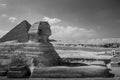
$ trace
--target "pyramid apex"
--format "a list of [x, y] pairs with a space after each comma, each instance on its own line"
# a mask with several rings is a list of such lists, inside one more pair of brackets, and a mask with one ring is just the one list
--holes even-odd
[[23, 23], [29, 23], [30, 24], [27, 20], [23, 20], [21, 23], [25, 22]]
[[23, 20], [23, 22], [29, 22], [27, 20]]

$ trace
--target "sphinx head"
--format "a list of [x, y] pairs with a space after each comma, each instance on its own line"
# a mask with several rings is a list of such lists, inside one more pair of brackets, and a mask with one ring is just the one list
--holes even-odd
[[48, 39], [51, 34], [51, 31], [49, 23], [44, 21], [39, 21], [41, 22], [37, 22], [32, 25], [28, 33], [29, 35], [29, 39], [30, 41], [41, 42], [48, 42]]

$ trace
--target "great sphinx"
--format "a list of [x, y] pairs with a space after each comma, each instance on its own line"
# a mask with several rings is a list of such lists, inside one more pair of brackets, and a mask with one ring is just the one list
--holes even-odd
[[[30, 23], [29, 26], [27, 21], [24, 21], [18, 25], [4, 36], [0, 39], [0, 55], [6, 54], [9, 57], [7, 58], [11, 58], [10, 54], [17, 55], [21, 54], [24, 55], [25, 59], [29, 59], [28, 60], [26, 63], [26, 66], [27, 64], [29, 68], [32, 66], [34, 66], [34, 68], [31, 72], [30, 78], [31, 77], [35, 77], [33, 78], [40, 77], [38, 78], [45, 77], [56, 77], [60, 78], [65, 77], [81, 77], [104, 77], [108, 76], [109, 72], [106, 67], [100, 66], [96, 66], [92, 65], [90, 66], [88, 65], [84, 66], [78, 65], [80, 66], [71, 66], [63, 65], [61, 64], [65, 62], [63, 61], [62, 61], [60, 57], [57, 53], [52, 45], [49, 41], [49, 37], [52, 33], [51, 32], [50, 26], [48, 22], [42, 21], [34, 23], [31, 27]], [[16, 77], [14, 74], [16, 72], [12, 71], [10, 73], [8, 68], [8, 71], [8, 77]], [[14, 63], [15, 60], [12, 61], [14, 62], [10, 61], [4, 65], [5, 67], [8, 63], [9, 64], [13, 63], [14, 66], [18, 65]], [[23, 77], [23, 75], [19, 76], [18, 77]], [[24, 30], [25, 31], [20, 31], [20, 30]], [[17, 71], [16, 74], [18, 74]], [[14, 37], [13, 35], [14, 33]], [[20, 35], [21, 34], [23, 35]]]

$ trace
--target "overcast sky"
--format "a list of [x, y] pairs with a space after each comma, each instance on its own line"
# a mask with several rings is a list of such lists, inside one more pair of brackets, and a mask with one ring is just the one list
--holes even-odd
[[97, 38], [120, 38], [120, 0], [0, 0], [0, 36], [1, 36], [7, 32], [23, 20], [27, 20], [32, 24], [37, 21], [43, 20], [48, 21], [51, 25], [52, 33], [53, 31], [51, 38], [57, 39], [70, 40], [92, 39]]

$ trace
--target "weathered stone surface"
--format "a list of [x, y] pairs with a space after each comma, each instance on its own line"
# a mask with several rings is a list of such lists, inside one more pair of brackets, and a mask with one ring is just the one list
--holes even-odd
[[60, 66], [56, 66], [58, 67], [47, 67], [35, 68], [31, 76], [31, 77], [36, 78], [76, 78], [91, 77], [108, 77], [109, 76], [109, 72], [107, 68], [106, 67], [98, 66], [86, 66], [72, 67]]
[[9, 78], [26, 78], [30, 76], [31, 74], [29, 68], [26, 66], [13, 66], [11, 67], [10, 68], [7, 74], [8, 79]]
[[50, 25], [49, 26], [48, 22], [46, 22], [40, 21], [42, 22], [37, 22], [33, 24], [33, 25], [30, 29], [28, 33], [29, 33], [29, 38], [31, 41], [40, 42], [48, 42], [48, 38], [51, 34]]
[[7, 78], [25, 78], [27, 73], [27, 71], [25, 70], [23, 71], [8, 71], [7, 76]]
[[16, 40], [20, 42], [27, 42], [28, 40], [28, 30], [30, 29], [31, 25], [25, 20], [19, 24], [10, 31], [0, 39], [0, 42], [4, 42], [9, 41]]
[[5, 68], [0, 68], [0, 76], [6, 76], [7, 74], [7, 70], [3, 69]]
[[60, 57], [59, 56], [54, 49], [52, 45], [53, 44], [47, 43], [10, 43], [12, 44], [8, 43], [10, 44], [6, 43], [1, 43], [0, 46], [0, 54], [1, 52], [0, 56], [8, 56], [9, 58], [13, 55], [22, 54], [20, 53], [27, 55], [25, 56], [31, 57], [35, 59], [34, 61], [35, 65], [39, 67], [44, 66], [54, 66], [59, 64]]

